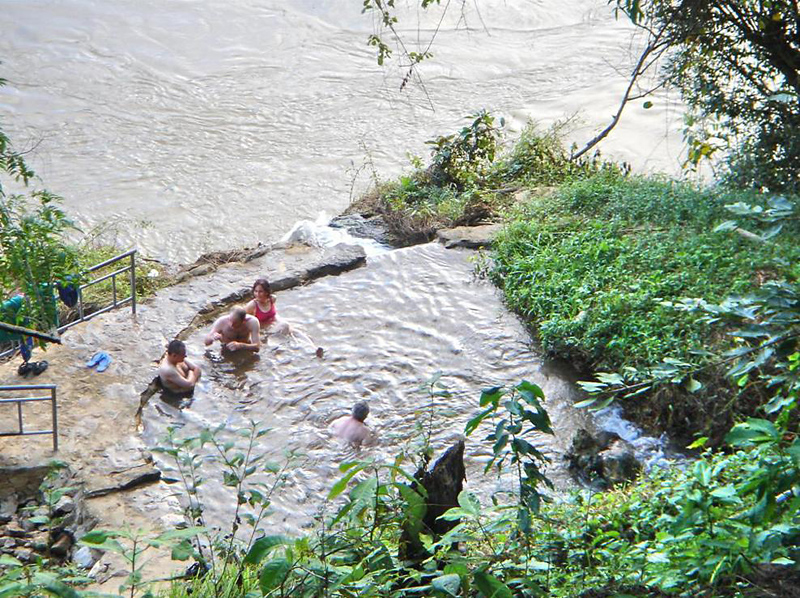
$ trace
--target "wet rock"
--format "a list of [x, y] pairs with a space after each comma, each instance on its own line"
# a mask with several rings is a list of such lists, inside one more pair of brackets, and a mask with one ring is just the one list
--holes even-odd
[[476, 249], [491, 246], [494, 238], [502, 228], [502, 225], [496, 224], [488, 224], [490, 225], [468, 226], [457, 227], [436, 231], [437, 239], [447, 248], [463, 248]]
[[107, 552], [101, 559], [96, 562], [87, 575], [98, 583], [103, 584], [113, 577], [124, 577], [129, 573], [123, 568], [121, 563], [115, 563], [111, 558]]
[[100, 488], [87, 491], [85, 495], [86, 498], [92, 498], [117, 492], [129, 490], [145, 484], [153, 483], [161, 479], [161, 474], [160, 470], [151, 467], [143, 471], [126, 472], [127, 476], [121, 476], [119, 480], [116, 484]]
[[67, 557], [73, 544], [73, 540], [70, 534], [66, 533], [62, 533], [50, 548], [50, 552], [55, 556], [62, 558]]
[[13, 550], [16, 546], [16, 539], [9, 537], [0, 538], [0, 549], [6, 551]]
[[26, 518], [21, 520], [21, 526], [25, 532], [31, 532], [37, 529], [40, 524], [35, 523], [29, 519]]
[[621, 484], [635, 479], [641, 469], [641, 466], [634, 454], [632, 447], [622, 440], [617, 440], [599, 454], [602, 460], [602, 466], [603, 476], [610, 486]]
[[6, 523], [11, 520], [12, 516], [16, 513], [18, 506], [18, 498], [15, 492], [11, 492], [11, 493], [1, 498], [0, 499], [0, 524]]
[[72, 560], [75, 564], [84, 569], [91, 569], [97, 561], [99, 557], [95, 556], [95, 552], [87, 546], [82, 546], [73, 553]]
[[363, 248], [359, 246], [340, 243], [335, 246], [321, 258], [320, 262], [307, 268], [305, 279], [311, 280], [325, 276], [334, 275], [360, 267], [366, 263], [366, 254]]
[[21, 538], [26, 537], [27, 533], [26, 532], [16, 519], [14, 519], [6, 525], [5, 534], [8, 536], [16, 538]]
[[351, 235], [355, 237], [372, 239], [379, 243], [392, 246], [396, 244], [396, 240], [390, 232], [385, 220], [380, 216], [365, 217], [359, 214], [349, 214], [335, 217], [330, 221], [329, 226], [333, 228], [341, 228], [347, 231]]
[[32, 534], [30, 538], [30, 545], [38, 552], [45, 552], [48, 546], [49, 534], [48, 532], [37, 532]]
[[98, 560], [91, 568], [87, 575], [89, 577], [96, 580], [99, 583], [103, 583], [108, 580], [111, 576], [109, 572], [110, 564], [102, 560]]
[[16, 504], [14, 510], [16, 512], [16, 506], [35, 494], [50, 469], [46, 466], [19, 466], [17, 467], [6, 467], [0, 468], [0, 502], [13, 494], [17, 495]]
[[638, 474], [641, 469], [641, 465], [636, 458], [633, 448], [616, 434], [608, 432], [603, 432], [593, 435], [585, 429], [579, 429], [573, 438], [571, 449], [565, 457], [568, 462], [568, 469], [575, 479], [579, 482], [598, 489], [607, 489], [616, 485], [633, 480]]
[[22, 547], [18, 547], [13, 551], [13, 556], [23, 563], [31, 563], [34, 559], [34, 551], [30, 548]]
[[56, 517], [62, 517], [68, 514], [73, 512], [75, 509], [75, 502], [73, 498], [68, 495], [64, 495], [56, 504], [54, 508], [53, 515]]

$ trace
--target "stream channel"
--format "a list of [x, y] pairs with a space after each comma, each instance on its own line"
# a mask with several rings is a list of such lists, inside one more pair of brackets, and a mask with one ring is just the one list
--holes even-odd
[[[562, 458], [577, 428], [595, 429], [595, 415], [573, 407], [579, 392], [566, 369], [543, 363], [522, 323], [506, 310], [496, 287], [474, 275], [474, 251], [450, 250], [434, 243], [370, 255], [365, 267], [277, 294], [279, 315], [304, 331], [326, 350], [322, 360], [315, 357], [314, 348], [283, 337], [270, 337], [260, 353], [223, 358], [218, 348], [206, 349], [203, 341], [208, 328], [196, 329], [186, 340], [189, 355], [205, 372], [191, 401], [180, 405], [153, 396], [143, 413], [144, 439], [151, 446], [158, 446], [169, 427], [180, 428], [179, 435], [196, 435], [205, 427], [223, 426], [218, 439], [243, 441], [235, 434], [252, 419], [272, 429], [257, 446], [272, 461], [281, 462], [289, 449], [304, 455], [274, 498], [269, 532], [297, 532], [312, 524], [334, 482], [342, 476], [336, 467], [343, 462], [362, 458], [390, 464], [403, 451], [413, 454], [427, 428], [436, 457], [461, 436], [466, 422], [478, 411], [478, 399], [482, 388], [528, 380], [542, 387], [555, 432], [554, 437], [539, 436], [532, 441], [552, 460], [546, 471], [560, 491], [572, 486]], [[491, 443], [482, 440], [491, 429], [488, 421], [466, 441], [467, 488], [486, 501], [492, 494], [515, 489], [513, 479], [482, 471], [491, 455]], [[356, 450], [331, 437], [327, 430], [331, 421], [345, 414], [356, 400], [367, 400], [372, 411], [366, 422], [380, 436], [377, 445]], [[201, 494], [209, 523], [220, 525], [230, 521], [236, 500], [232, 489], [223, 485], [220, 464], [207, 462]], [[641, 456], [650, 461], [663, 457], [663, 443], [645, 437], [628, 423], [607, 412], [598, 422], [633, 442]], [[450, 397], [431, 397], [421, 386], [439, 372]], [[157, 463], [167, 477], [176, 477], [171, 463], [156, 453]], [[407, 459], [403, 467], [413, 474], [414, 464]]]

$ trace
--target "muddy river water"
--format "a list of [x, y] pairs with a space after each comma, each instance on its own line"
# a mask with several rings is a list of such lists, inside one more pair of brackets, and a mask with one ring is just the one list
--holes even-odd
[[[36, 148], [27, 156], [47, 188], [65, 197], [67, 210], [84, 230], [121, 245], [134, 245], [153, 257], [187, 263], [203, 252], [275, 240], [300, 219], [314, 219], [322, 210], [333, 216], [348, 204], [353, 179], [357, 190], [367, 185], [375, 175], [388, 179], [410, 166], [405, 152], [426, 156], [425, 141], [464, 126], [465, 116], [483, 108], [506, 118], [508, 139], [513, 139], [530, 118], [546, 126], [559, 119], [578, 114], [574, 139], [582, 143], [608, 122], [624, 89], [638, 45], [626, 20], [616, 20], [605, 0], [487, 0], [440, 3], [450, 7], [440, 24], [441, 6], [418, 12], [418, 2], [400, 0], [401, 27], [410, 51], [425, 51], [435, 30], [434, 58], [419, 69], [424, 86], [414, 83], [399, 91], [404, 71], [401, 59], [380, 68], [365, 40], [376, 29], [371, 15], [362, 15], [360, 0], [0, 0], [0, 76], [9, 81], [0, 91], [0, 120], [20, 149]], [[668, 96], [661, 95], [650, 110], [635, 102], [603, 148], [605, 154], [631, 162], [637, 170], [677, 171], [682, 109]]]

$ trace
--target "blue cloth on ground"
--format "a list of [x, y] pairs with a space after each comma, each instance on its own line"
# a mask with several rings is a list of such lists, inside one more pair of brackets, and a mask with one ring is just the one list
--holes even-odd
[[97, 372], [104, 372], [108, 368], [110, 364], [112, 359], [108, 354], [103, 352], [97, 365]]
[[24, 362], [27, 362], [30, 358], [32, 354], [33, 341], [31, 337], [26, 337], [22, 342], [19, 350]]
[[100, 351], [93, 355], [91, 359], [87, 362], [86, 366], [90, 368], [97, 366], [97, 371], [102, 372], [106, 370], [109, 366], [112, 360], [110, 356], [106, 352]]
[[57, 286], [59, 297], [66, 306], [72, 308], [78, 303], [78, 289], [74, 284], [68, 283], [63, 285], [57, 282]]
[[103, 357], [108, 355], [104, 352], [100, 351], [96, 352], [86, 364], [86, 368], [87, 367], [91, 368], [98, 365]]
[[94, 354], [90, 360], [86, 362], [86, 368], [92, 368], [97, 365], [97, 372], [105, 372], [111, 364], [111, 356], [104, 351], [99, 351]]

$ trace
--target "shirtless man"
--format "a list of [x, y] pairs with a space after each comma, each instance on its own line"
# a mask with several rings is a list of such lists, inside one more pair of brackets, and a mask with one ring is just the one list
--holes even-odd
[[229, 314], [218, 318], [214, 323], [211, 330], [205, 339], [205, 345], [210, 345], [218, 340], [222, 343], [223, 348], [232, 351], [245, 350], [255, 352], [260, 351], [259, 323], [255, 316], [247, 314], [242, 307], [234, 307]]
[[159, 364], [158, 375], [162, 385], [165, 389], [177, 393], [191, 392], [202, 375], [199, 367], [185, 359], [186, 355], [186, 346], [181, 340], [174, 340], [169, 343], [166, 354]]
[[354, 445], [359, 446], [367, 440], [374, 440], [373, 432], [363, 423], [369, 413], [369, 405], [364, 401], [359, 401], [353, 407], [351, 415], [342, 417], [334, 421], [330, 427], [331, 431], [337, 436]]

